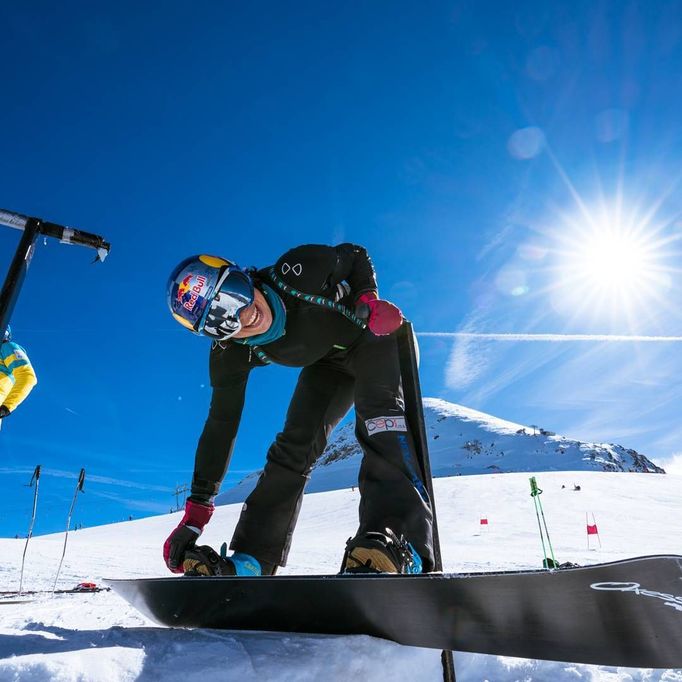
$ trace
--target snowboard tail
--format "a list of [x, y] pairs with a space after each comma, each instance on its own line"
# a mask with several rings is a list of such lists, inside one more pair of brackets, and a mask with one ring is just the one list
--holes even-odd
[[604, 564], [551, 571], [524, 571], [500, 573], [399, 575], [367, 575], [165, 578], [107, 581], [118, 594], [151, 619], [168, 626], [257, 630], [340, 635], [363, 634], [388, 639], [404, 645], [518, 657], [643, 668], [682, 668], [682, 556], [650, 556]]

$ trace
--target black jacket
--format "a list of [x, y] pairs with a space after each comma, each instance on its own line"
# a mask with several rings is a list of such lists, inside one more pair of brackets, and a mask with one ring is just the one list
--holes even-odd
[[[248, 346], [229, 341], [213, 345], [210, 355], [210, 378], [213, 391], [208, 417], [197, 448], [191, 498], [204, 502], [217, 493], [228, 466], [240, 422], [249, 373], [253, 367], [265, 365]], [[307, 245], [297, 247], [285, 253], [274, 266], [276, 275], [290, 286], [303, 293], [324, 296], [352, 308], [361, 293], [377, 289], [376, 275], [370, 259], [364, 247], [346, 243], [337, 246]], [[285, 336], [263, 347], [272, 362], [293, 367], [308, 366], [341, 348], [347, 348], [359, 338], [363, 330], [338, 312], [280, 292], [286, 311]], [[268, 267], [256, 272], [256, 282], [268, 282]]]

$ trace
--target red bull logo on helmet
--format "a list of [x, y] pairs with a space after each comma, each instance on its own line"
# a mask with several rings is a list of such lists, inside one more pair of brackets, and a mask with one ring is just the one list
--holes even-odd
[[182, 281], [178, 283], [178, 288], [176, 296], [177, 300], [181, 302], [186, 294], [187, 294], [190, 288], [190, 283], [193, 275], [187, 275]]
[[191, 312], [199, 299], [204, 293], [204, 289], [207, 283], [207, 278], [203, 275], [196, 275], [190, 274], [185, 277], [178, 283], [177, 298], [178, 302], [181, 302], [184, 308]]

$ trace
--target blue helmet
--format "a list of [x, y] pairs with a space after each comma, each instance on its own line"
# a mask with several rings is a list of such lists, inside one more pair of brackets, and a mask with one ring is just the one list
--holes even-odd
[[7, 326], [4, 333], [3, 341], [10, 341], [11, 339], [11, 329], [10, 325], [7, 325]]
[[196, 255], [184, 260], [173, 269], [167, 283], [167, 302], [173, 317], [182, 325], [198, 335], [204, 335], [217, 340], [225, 340], [237, 333], [242, 328], [239, 313], [254, 302], [254, 285], [249, 273], [231, 261], [210, 255]]

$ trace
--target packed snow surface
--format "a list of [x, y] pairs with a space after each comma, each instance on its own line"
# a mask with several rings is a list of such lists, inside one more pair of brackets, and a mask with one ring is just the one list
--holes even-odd
[[[406, 647], [367, 636], [323, 636], [268, 633], [242, 633], [214, 630], [167, 629], [150, 622], [111, 591], [92, 594], [43, 595], [25, 604], [0, 603], [0, 680], [121, 682], [131, 680], [235, 680], [249, 682], [268, 680], [305, 681], [363, 679], [442, 680], [439, 651]], [[681, 476], [580, 471], [537, 473], [544, 508], [557, 559], [586, 565], [647, 554], [680, 553], [682, 518], [680, 498]], [[435, 493], [446, 572], [539, 568], [542, 556], [527, 474], [494, 474], [435, 479]], [[59, 587], [70, 587], [82, 581], [100, 582], [106, 577], [168, 576], [161, 557], [162, 542], [182, 516], [177, 514], [70, 532]], [[359, 494], [354, 489], [306, 495], [288, 566], [280, 571], [284, 574], [334, 573], [338, 569], [346, 539], [355, 532]], [[624, 669], [455, 653], [458, 682], [555, 681], [682, 681], [682, 671]], [[26, 554], [25, 590], [51, 589], [63, 545], [63, 533], [32, 538]], [[0, 539], [0, 590], [17, 589], [24, 540]], [[241, 507], [236, 504], [218, 508], [201, 541], [216, 546], [229, 539]], [[602, 544], [601, 549], [588, 549], [584, 513], [594, 514]], [[481, 518], [488, 518], [488, 527], [480, 525]]]

